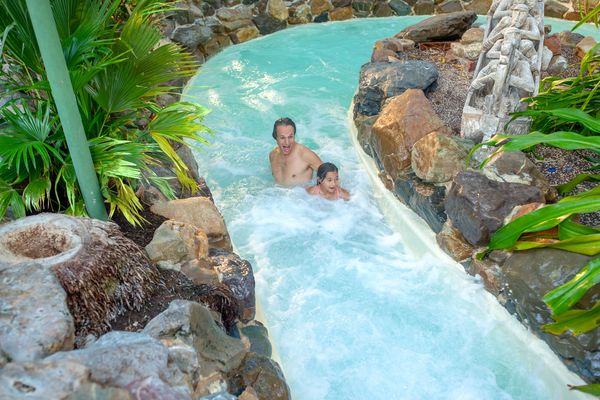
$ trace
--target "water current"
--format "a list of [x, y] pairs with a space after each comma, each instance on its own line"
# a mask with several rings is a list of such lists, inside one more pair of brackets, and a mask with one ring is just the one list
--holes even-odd
[[[295, 400], [408, 399], [563, 399], [578, 397], [567, 389], [567, 383], [582, 384], [580, 379], [568, 371], [553, 353], [502, 308], [477, 279], [469, 276], [438, 249], [433, 235], [421, 221], [386, 193], [353, 141], [348, 109], [357, 86], [359, 67], [368, 60], [374, 42], [418, 21], [418, 17], [351, 20], [343, 23], [311, 24], [289, 29], [227, 49], [206, 62], [186, 90], [187, 98], [213, 109], [205, 123], [215, 131], [211, 145], [196, 154], [201, 174], [205, 177], [224, 216], [237, 252], [253, 264], [262, 311]], [[297, 140], [340, 167], [341, 184], [353, 194], [350, 202], [330, 202], [310, 196], [301, 188], [288, 189], [275, 186], [269, 169], [268, 154], [275, 144], [271, 136], [273, 121], [282, 116], [292, 117], [297, 123]], [[551, 21], [554, 31], [560, 30], [559, 21]]]

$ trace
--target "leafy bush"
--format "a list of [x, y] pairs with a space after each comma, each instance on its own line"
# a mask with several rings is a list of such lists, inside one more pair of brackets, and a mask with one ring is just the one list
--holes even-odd
[[[194, 103], [178, 102], [163, 108], [156, 101], [157, 96], [175, 93], [178, 88], [172, 82], [193, 75], [197, 67], [192, 58], [175, 44], [161, 44], [161, 33], [156, 26], [158, 15], [172, 7], [161, 0], [138, 0], [131, 11], [116, 0], [52, 0], [51, 4], [63, 50], [102, 194], [111, 216], [118, 209], [132, 224], [140, 224], [142, 206], [135, 193], [140, 184], [154, 185], [170, 198], [173, 194], [166, 177], [160, 177], [151, 169], [155, 165], [169, 165], [185, 190], [193, 190], [198, 187], [175, 150], [175, 142], [187, 147], [189, 141], [207, 144], [204, 134], [210, 132], [201, 122], [208, 110]], [[0, 70], [0, 81], [6, 89], [4, 95], [13, 99], [0, 107], [0, 160], [0, 218], [10, 206], [16, 218], [38, 210], [62, 211], [77, 215], [86, 214], [73, 166], [24, 0], [1, 0], [0, 5], [0, 27], [3, 31], [2, 62], [11, 67]]]

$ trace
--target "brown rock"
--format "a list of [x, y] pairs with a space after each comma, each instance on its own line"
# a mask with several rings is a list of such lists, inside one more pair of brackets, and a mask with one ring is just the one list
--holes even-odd
[[458, 12], [462, 11], [462, 6], [460, 0], [445, 0], [436, 7], [436, 13], [443, 14], [449, 13]]
[[230, 36], [233, 42], [237, 44], [242, 43], [257, 37], [260, 35], [259, 31], [256, 26], [252, 24], [252, 25], [244, 27], [239, 29], [234, 32], [230, 33]]
[[581, 16], [579, 12], [575, 11], [568, 11], [563, 15], [563, 19], [573, 21], [579, 21], [581, 18]]
[[553, 55], [561, 55], [561, 45], [559, 37], [556, 35], [549, 35], [551, 36], [546, 36], [544, 39], [544, 45], [551, 51], [552, 51]]
[[597, 43], [595, 39], [591, 36], [588, 36], [584, 38], [579, 42], [578, 42], [575, 48], [575, 54], [581, 59], [584, 57], [586, 53], [592, 49], [596, 44]]
[[359, 143], [363, 149], [368, 155], [373, 156], [372, 149], [372, 126], [378, 116], [358, 116], [355, 121], [357, 129], [357, 139]]
[[314, 15], [319, 15], [325, 12], [329, 11], [333, 9], [333, 6], [329, 0], [312, 0], [311, 3], [311, 14]]
[[484, 286], [488, 291], [498, 297], [502, 291], [502, 274], [500, 266], [496, 263], [490, 260], [485, 259], [483, 260], [479, 260], [473, 257], [472, 261], [467, 269], [468, 273], [473, 276], [478, 275], [483, 279]]
[[150, 259], [163, 267], [170, 268], [177, 265], [178, 270], [181, 262], [197, 259], [207, 258], [208, 253], [209, 244], [207, 235], [200, 229], [190, 224], [171, 220], [166, 221], [155, 231], [153, 239], [146, 247], [146, 251]]
[[288, 24], [305, 24], [311, 22], [312, 18], [310, 6], [306, 4], [302, 4], [295, 7], [290, 7], [289, 12]]
[[279, 21], [285, 21], [289, 18], [289, 13], [287, 8], [282, 0], [268, 0], [267, 2], [266, 11], [268, 15]]
[[197, 227], [204, 231], [208, 237], [210, 247], [219, 247], [231, 251], [232, 248], [228, 232], [223, 219], [217, 208], [208, 198], [198, 197], [174, 200], [167, 202], [158, 203], [151, 207], [151, 211], [156, 214], [172, 220], [188, 223]]
[[469, 29], [461, 36], [460, 43], [466, 45], [474, 43], [480, 43], [483, 41], [484, 35], [484, 31], [482, 28], [478, 27], [474, 27]]
[[444, 224], [441, 231], [436, 236], [436, 240], [441, 249], [443, 250], [458, 262], [464, 261], [472, 256], [474, 249], [465, 239], [458, 229], [454, 228], [450, 220], [447, 220]]
[[353, 17], [352, 9], [351, 5], [347, 7], [337, 8], [329, 12], [329, 17], [331, 21], [338, 21], [350, 19]]
[[185, 274], [193, 283], [197, 285], [208, 284], [216, 284], [220, 282], [217, 272], [214, 270], [207, 259], [195, 259], [182, 264], [181, 268], [181, 272]]
[[412, 49], [415, 45], [414, 41], [406, 39], [389, 38], [385, 38], [376, 42], [373, 49], [385, 49], [390, 50], [396, 52], [401, 52]]
[[238, 400], [259, 400], [258, 394], [257, 393], [254, 388], [250, 387], [252, 386], [247, 386], [243, 393], [238, 397]]
[[[416, 24], [410, 26], [397, 33], [395, 37], [413, 40], [417, 43], [432, 41], [446, 41], [458, 39], [469, 29], [477, 17], [473, 11], [466, 12], [453, 12], [448, 14], [438, 15], [428, 18]], [[422, 0], [419, 0], [415, 6], [415, 13], [420, 15], [417, 9]], [[433, 1], [430, 6], [433, 7]]]
[[384, 165], [384, 169], [395, 179], [405, 175], [410, 165], [410, 152], [417, 141], [432, 131], [437, 131], [443, 134], [451, 134], [450, 129], [444, 126], [443, 121], [436, 115], [422, 90], [416, 89], [408, 89], [403, 94], [390, 98], [372, 127], [374, 150]]
[[415, 15], [428, 15], [433, 14], [433, 13], [435, 9], [435, 5], [433, 0], [418, 0], [415, 4], [413, 8]]
[[246, 356], [242, 364], [230, 381], [230, 388], [235, 392], [240, 392], [250, 385], [253, 388], [260, 400], [287, 400], [291, 399], [289, 388], [286, 383], [282, 372], [278, 364], [274, 361], [266, 357], [250, 352]]
[[389, 62], [391, 57], [391, 59], [397, 59], [397, 57], [396, 52], [392, 51], [393, 50], [381, 49], [375, 49], [372, 54], [371, 58], [371, 62]]
[[460, 145], [451, 137], [434, 131], [428, 134], [416, 142], [412, 149], [411, 156], [411, 161], [412, 169], [418, 177], [426, 182], [433, 183], [438, 183], [447, 182], [451, 180], [460, 172], [466, 169], [465, 162], [468, 152], [465, 147]]
[[524, 215], [534, 211], [544, 206], [546, 204], [538, 202], [533, 202], [535, 203], [530, 203], [522, 205], [518, 205], [512, 210], [510, 214], [505, 217], [504, 222], [505, 225]]
[[200, 49], [207, 57], [213, 55], [217, 53], [222, 49], [232, 44], [231, 38], [227, 35], [222, 34], [218, 34], [213, 36], [205, 43], [200, 45]]
[[492, 2], [492, 0], [473, 0], [473, 1], [469, 3], [465, 3], [465, 11], [470, 10], [474, 11], [476, 14], [481, 15], [486, 15], [491, 6]]
[[377, 3], [374, 8], [373, 13], [374, 17], [385, 17], [395, 15], [395, 14], [391, 7], [386, 3]]
[[561, 18], [568, 10], [569, 12], [569, 7], [555, 0], [546, 0], [544, 3], [544, 16], [548, 17]]

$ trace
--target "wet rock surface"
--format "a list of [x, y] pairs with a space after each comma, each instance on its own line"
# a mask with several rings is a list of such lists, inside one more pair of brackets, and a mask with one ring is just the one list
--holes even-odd
[[435, 41], [449, 41], [459, 39], [471, 26], [477, 17], [474, 11], [467, 11], [465, 12], [453, 12], [449, 14], [438, 15], [427, 19], [409, 27], [404, 29], [397, 34], [395, 37], [413, 40], [416, 43]]

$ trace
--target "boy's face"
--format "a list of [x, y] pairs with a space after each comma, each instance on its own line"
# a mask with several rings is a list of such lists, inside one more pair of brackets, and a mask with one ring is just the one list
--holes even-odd
[[290, 154], [295, 143], [295, 135], [293, 126], [289, 125], [281, 125], [276, 127], [276, 141], [282, 155], [286, 155]]

